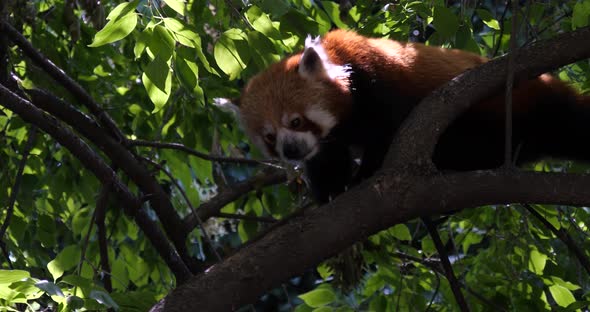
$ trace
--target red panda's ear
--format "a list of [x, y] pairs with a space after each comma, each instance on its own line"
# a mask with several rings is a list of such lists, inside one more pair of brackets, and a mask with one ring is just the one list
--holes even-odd
[[322, 76], [326, 76], [326, 70], [324, 66], [324, 60], [321, 58], [327, 58], [319, 40], [319, 38], [312, 39], [309, 35], [305, 42], [305, 48], [300, 60], [299, 63], [298, 71], [300, 75], [306, 78], [319, 78]]
[[222, 110], [229, 113], [234, 114], [239, 117], [240, 109], [240, 103], [239, 98], [232, 99], [220, 98], [214, 98], [213, 100], [213, 104]]
[[346, 87], [350, 74], [350, 66], [346, 65], [338, 65], [333, 63], [323, 46], [319, 37], [313, 38], [309, 35], [305, 42], [305, 48], [298, 65], [298, 72], [302, 77], [310, 79], [328, 79], [337, 81], [341, 83]]

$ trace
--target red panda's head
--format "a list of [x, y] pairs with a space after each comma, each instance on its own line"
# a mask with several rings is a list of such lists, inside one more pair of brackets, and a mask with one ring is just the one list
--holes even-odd
[[239, 99], [232, 104], [237, 105], [240, 119], [243, 127], [250, 138], [267, 156], [280, 158], [289, 161], [299, 161], [311, 159], [320, 150], [322, 140], [326, 139], [331, 130], [350, 113], [352, 100], [349, 89], [350, 68], [343, 64], [336, 64], [331, 61], [333, 59], [322, 45], [319, 38], [314, 39], [307, 37], [304, 51], [273, 65], [250, 80], [244, 89]]

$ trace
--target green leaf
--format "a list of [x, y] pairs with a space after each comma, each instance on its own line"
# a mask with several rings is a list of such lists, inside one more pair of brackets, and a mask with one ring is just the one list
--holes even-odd
[[70, 269], [76, 266], [79, 262], [81, 253], [80, 248], [76, 245], [69, 245], [62, 250], [55, 258], [47, 264], [47, 268], [55, 280], [61, 277], [65, 271]]
[[334, 309], [330, 307], [322, 306], [324, 307], [320, 307], [312, 310], [314, 311], [312, 312], [334, 312]]
[[436, 249], [434, 245], [434, 243], [431, 237], [429, 235], [428, 237], [424, 237], [421, 242], [421, 248], [425, 255], [430, 256], [436, 253]]
[[127, 290], [129, 283], [128, 271], [127, 270], [126, 265], [123, 259], [118, 257], [112, 264], [112, 268], [111, 271], [112, 275], [118, 277], [115, 279], [113, 279], [113, 288], [116, 290], [123, 291]]
[[36, 283], [35, 286], [44, 291], [51, 296], [56, 296], [65, 297], [61, 289], [54, 283], [46, 280], [43, 280]]
[[252, 59], [256, 64], [261, 69], [267, 68], [270, 64], [277, 62], [281, 57], [276, 53], [275, 48], [272, 42], [264, 35], [257, 31], [252, 31], [248, 33], [248, 40], [251, 46], [250, 52]]
[[318, 273], [322, 279], [326, 280], [328, 278], [333, 274], [333, 269], [324, 263], [316, 267]]
[[200, 38], [195, 29], [186, 24], [182, 21], [172, 18], [165, 18], [164, 21], [166, 28], [172, 32], [175, 39], [181, 44], [188, 47], [195, 48], [196, 46], [195, 42], [199, 42], [200, 47]]
[[90, 293], [89, 298], [96, 300], [99, 303], [109, 308], [112, 308], [118, 311], [119, 307], [109, 294], [103, 291], [96, 290], [92, 290]]
[[170, 96], [171, 90], [171, 79], [172, 75], [168, 64], [159, 57], [156, 57], [146, 68], [146, 69], [142, 75], [142, 81], [150, 99], [155, 106], [153, 112], [159, 111], [167, 102]]
[[316, 289], [301, 295], [298, 297], [301, 299], [308, 305], [312, 307], [320, 307], [331, 303], [336, 300], [336, 296], [331, 289], [321, 288], [323, 289]]
[[582, 2], [577, 2], [574, 6], [573, 12], [572, 15], [572, 24], [574, 27], [574, 29], [587, 26], [589, 22], [590, 14], [590, 0], [586, 0]]
[[69, 309], [73, 310], [80, 309], [84, 307], [84, 300], [81, 298], [77, 296], [68, 296], [66, 300], [66, 305]]
[[149, 63], [144, 72], [151, 82], [155, 86], [159, 89], [164, 92], [166, 91], [166, 81], [170, 73], [169, 67], [166, 61], [162, 60], [158, 55], [153, 61]]
[[480, 243], [482, 241], [483, 237], [483, 236], [473, 232], [469, 232], [465, 237], [462, 242], [462, 247], [464, 254], [467, 254], [468, 250], [471, 245]]
[[30, 273], [26, 271], [20, 270], [0, 270], [0, 284], [10, 284], [30, 277]]
[[37, 299], [45, 293], [39, 289], [39, 288], [35, 286], [36, 280], [31, 278], [27, 278], [26, 280], [17, 281], [9, 285], [9, 288], [13, 290], [17, 293], [22, 294], [29, 300]]
[[175, 11], [181, 15], [185, 15], [186, 11], [186, 2], [182, 0], [165, 0], [164, 2], [171, 8]]
[[63, 276], [61, 280], [60, 279], [60, 283], [66, 283], [73, 286], [79, 287], [83, 289], [88, 289], [92, 286], [92, 281], [78, 275], [66, 275], [68, 276]]
[[230, 80], [235, 80], [245, 67], [250, 58], [249, 48], [247, 40], [247, 36], [242, 30], [236, 29], [230, 29], [222, 34], [216, 43], [214, 49], [214, 57], [219, 67], [228, 75]]
[[134, 11], [139, 3], [139, 0], [133, 0], [135, 1], [125, 2], [121, 3], [114, 8], [108, 15], [106, 19], [110, 21], [112, 20], [116, 20], [124, 16], [125, 16]]
[[560, 285], [555, 285], [549, 286], [549, 290], [552, 296], [557, 304], [562, 307], [566, 307], [576, 301], [570, 290]]
[[389, 233], [395, 237], [396, 238], [403, 241], [408, 241], [412, 240], [412, 238], [410, 232], [408, 228], [405, 224], [397, 224], [389, 230]]
[[481, 18], [485, 25], [486, 25], [491, 28], [496, 30], [500, 30], [500, 26], [499, 23], [492, 15], [488, 10], [484, 9], [476, 9], [477, 15]]
[[272, 21], [268, 15], [264, 13], [256, 6], [252, 6], [247, 12], [246, 14], [250, 20], [252, 25], [255, 30], [261, 33], [270, 38], [277, 39], [281, 39], [281, 35], [277, 28], [274, 26]]
[[135, 60], [139, 59], [145, 50], [148, 43], [151, 38], [151, 30], [146, 30], [139, 32], [136, 36], [134, 50]]
[[332, 1], [321, 1], [325, 9], [331, 20], [338, 28], [343, 29], [348, 29], [349, 27], [341, 20], [340, 15], [341, 14], [340, 7], [338, 4]]
[[186, 89], [193, 91], [197, 87], [198, 77], [198, 68], [197, 64], [191, 61], [185, 59], [181, 57], [177, 54], [175, 61], [175, 72], [178, 76], [179, 80]]
[[148, 46], [149, 50], [152, 54], [152, 58], [156, 58], [158, 55], [163, 60], [168, 61], [171, 57], [174, 51], [175, 47], [175, 42], [174, 38], [170, 32], [164, 27], [157, 24], [153, 29], [153, 30]]
[[573, 291], [576, 290], [581, 289], [581, 287], [568, 281], [566, 281], [561, 278], [555, 276], [551, 276], [551, 281], [555, 284], [559, 285]]
[[455, 14], [449, 9], [445, 7], [441, 6], [435, 6], [434, 9], [433, 22], [432, 22], [437, 32], [444, 38], [450, 38], [455, 35], [455, 34], [459, 28], [459, 22]]
[[529, 270], [534, 273], [538, 275], [542, 275], [545, 267], [548, 256], [539, 252], [537, 249], [532, 249], [529, 256], [530, 257], [529, 262]]
[[137, 14], [132, 12], [118, 19], [110, 21], [106, 24], [104, 28], [99, 31], [95, 36], [93, 42], [87, 46], [92, 47], [97, 47], [117, 41], [122, 39], [129, 35], [135, 28], [137, 24]]

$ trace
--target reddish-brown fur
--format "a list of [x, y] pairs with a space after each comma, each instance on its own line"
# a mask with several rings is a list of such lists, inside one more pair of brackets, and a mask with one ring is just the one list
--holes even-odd
[[[315, 164], [307, 165], [321, 171], [315, 176], [336, 175], [342, 168], [330, 165], [339, 153], [346, 153], [346, 146], [359, 144], [365, 151], [359, 175], [363, 178], [378, 170], [393, 133], [414, 105], [438, 87], [467, 70], [485, 63], [488, 59], [472, 53], [459, 50], [428, 46], [418, 43], [406, 43], [383, 39], [367, 38], [350, 31], [336, 30], [325, 35], [321, 42], [330, 62], [336, 65], [352, 65], [350, 80], [333, 80], [326, 77], [307, 79], [298, 72], [302, 53], [286, 58], [250, 80], [240, 98], [240, 111], [245, 128], [252, 138], [261, 137], [263, 126], [284, 127], [281, 117], [286, 113], [303, 113], [311, 106], [318, 105], [330, 112], [341, 123], [346, 124], [336, 135], [354, 137], [345, 141], [344, 146], [325, 147], [326, 151]], [[590, 160], [590, 148], [585, 148], [590, 138], [590, 97], [579, 95], [569, 86], [546, 73], [535, 79], [515, 82], [513, 93], [514, 141], [515, 145], [524, 144], [517, 160], [529, 161], [544, 155]], [[442, 137], [434, 156], [435, 163], [446, 169], [464, 170], [489, 168], [501, 164], [503, 144], [504, 95], [497, 95], [475, 105], [454, 123]], [[344, 183], [332, 180], [347, 180], [340, 176], [330, 180], [321, 180], [315, 184]], [[335, 193], [343, 188], [330, 188], [319, 196], [327, 198], [326, 193]], [[349, 156], [344, 156], [337, 163], [346, 164]], [[270, 151], [273, 144], [266, 144]]]

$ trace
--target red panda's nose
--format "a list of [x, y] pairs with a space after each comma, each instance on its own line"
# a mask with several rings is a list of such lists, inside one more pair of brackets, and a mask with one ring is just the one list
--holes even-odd
[[298, 160], [302, 158], [305, 156], [302, 152], [298, 145], [299, 144], [288, 142], [290, 143], [284, 143], [283, 146], [283, 154], [285, 158], [292, 160]]

